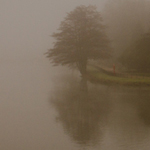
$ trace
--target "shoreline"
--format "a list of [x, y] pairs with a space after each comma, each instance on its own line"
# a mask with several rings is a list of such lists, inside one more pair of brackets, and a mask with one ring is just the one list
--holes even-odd
[[109, 75], [105, 73], [101, 72], [94, 68], [88, 68], [87, 74], [87, 78], [90, 82], [94, 83], [98, 83], [98, 84], [100, 83], [112, 85], [118, 85], [133, 86], [142, 86], [146, 87], [147, 85], [149, 88], [150, 84], [150, 76], [149, 78], [145, 77], [125, 77], [117, 76], [117, 74], [115, 75]]

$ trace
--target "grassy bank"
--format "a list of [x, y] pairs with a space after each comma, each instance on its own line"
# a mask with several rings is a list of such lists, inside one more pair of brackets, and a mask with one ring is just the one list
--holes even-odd
[[101, 72], [96, 69], [92, 67], [88, 67], [88, 80], [94, 83], [98, 83], [113, 84], [133, 86], [150, 86], [150, 76], [149, 78], [147, 77], [142, 77], [144, 78], [140, 77], [141, 78], [135, 77], [122, 77], [115, 75], [109, 75], [105, 73]]

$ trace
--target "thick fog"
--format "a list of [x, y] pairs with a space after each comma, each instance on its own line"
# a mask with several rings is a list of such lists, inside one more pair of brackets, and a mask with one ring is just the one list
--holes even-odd
[[[1, 110], [0, 117], [1, 122], [0, 129], [0, 150], [77, 150], [81, 149], [100, 150], [116, 150], [121, 149], [146, 150], [150, 150], [150, 100], [150, 89], [139, 85], [150, 85], [150, 71], [149, 50], [150, 32], [150, 3], [146, 0], [42, 0], [0, 0], [0, 67], [1, 71], [0, 78], [0, 98], [1, 102], [0, 109]], [[97, 65], [90, 68], [92, 72], [87, 75], [85, 62], [81, 67], [82, 74], [80, 76], [78, 71], [72, 69], [71, 71], [66, 68], [60, 67], [52, 67], [48, 60], [44, 54], [52, 47], [54, 39], [51, 36], [53, 32], [56, 32], [67, 13], [73, 10], [79, 5], [97, 5], [97, 10], [101, 12], [104, 21], [107, 27], [105, 32], [112, 43], [112, 51], [115, 52], [114, 59], [107, 59], [106, 62], [90, 62]], [[125, 52], [128, 47], [144, 34], [144, 40], [139, 41], [141, 48], [137, 51], [138, 47], [134, 47], [132, 55], [125, 57], [124, 65], [129, 60], [134, 61], [134, 67], [130, 69], [140, 71], [139, 74], [126, 74], [123, 67], [119, 63], [118, 54]], [[90, 75], [94, 77], [102, 77], [102, 84], [94, 84], [98, 78], [95, 80], [90, 80]], [[144, 66], [145, 75], [140, 68], [136, 66]], [[129, 87], [130, 83], [138, 87]], [[135, 57], [141, 56], [139, 62]], [[113, 83], [121, 84], [114, 87]], [[88, 83], [84, 77], [89, 77]], [[93, 38], [92, 42], [97, 40]], [[120, 85], [128, 85], [127, 87]], [[119, 70], [119, 64], [121, 69]]]
[[46, 0], [42, 1], [32, 0], [33, 1], [25, 0], [15, 0], [11, 1], [7, 0], [1, 0], [0, 3], [0, 40], [0, 61], [6, 60], [4, 61], [13, 60], [24, 60], [35, 59], [45, 57], [43, 54], [52, 46], [52, 41], [53, 39], [49, 36], [59, 27], [60, 23], [66, 15], [66, 13], [72, 11], [76, 6], [81, 5], [87, 5], [92, 4], [97, 6], [97, 7], [100, 12], [104, 5], [107, 0], [52, 0]]

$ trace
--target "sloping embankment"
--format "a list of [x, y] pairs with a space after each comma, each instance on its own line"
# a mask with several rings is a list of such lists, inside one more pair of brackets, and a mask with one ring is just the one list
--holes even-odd
[[97, 68], [93, 66], [89, 66], [88, 69], [88, 73], [87, 77], [90, 82], [97, 83], [112, 84], [119, 85], [136, 86], [150, 86], [150, 77], [135, 77], [131, 76], [127, 77], [121, 76], [117, 76], [117, 73], [115, 76], [112, 72], [108, 72], [103, 69], [103, 71], [101, 68]]

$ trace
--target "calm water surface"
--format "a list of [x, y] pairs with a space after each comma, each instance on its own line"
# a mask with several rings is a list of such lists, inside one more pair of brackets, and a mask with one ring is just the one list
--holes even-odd
[[82, 150], [150, 150], [150, 89], [146, 88], [117, 87], [113, 86], [87, 84], [87, 85], [82, 82], [78, 74], [74, 71], [69, 71], [64, 68], [53, 68], [46, 60], [32, 60], [34, 61], [6, 62], [2, 62], [0, 65], [1, 70], [0, 83], [0, 93], [1, 99], [0, 112], [0, 149], [5, 150]]

